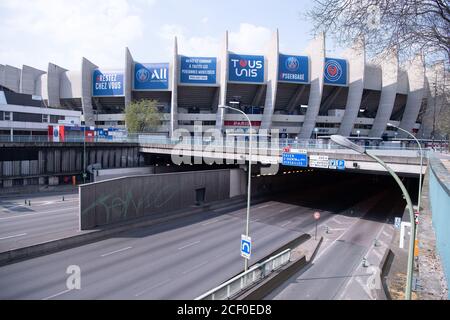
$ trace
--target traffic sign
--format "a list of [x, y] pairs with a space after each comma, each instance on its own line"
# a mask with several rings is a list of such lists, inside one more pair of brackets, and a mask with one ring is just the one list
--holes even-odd
[[345, 170], [345, 160], [341, 160], [331, 159], [329, 161], [329, 169], [338, 170]]
[[328, 156], [318, 155], [311, 155], [309, 158], [309, 166], [312, 167], [317, 168], [321, 168], [328, 169], [329, 167], [329, 160]]
[[319, 220], [321, 215], [320, 216], [320, 212], [315, 212], [314, 214], [314, 218], [315, 220]]
[[340, 170], [345, 170], [345, 160], [337, 160], [337, 169]]
[[401, 221], [401, 217], [395, 217], [395, 221], [394, 225], [396, 229], [400, 229], [402, 219]]
[[329, 162], [329, 169], [335, 169], [333, 170], [337, 169], [337, 160], [333, 159], [330, 159]]
[[285, 165], [290, 166], [307, 167], [308, 165], [308, 158], [306, 154], [298, 153], [288, 153], [284, 152], [282, 156], [282, 164]]
[[251, 237], [250, 237], [243, 235], [241, 237], [241, 256], [249, 260], [251, 255]]

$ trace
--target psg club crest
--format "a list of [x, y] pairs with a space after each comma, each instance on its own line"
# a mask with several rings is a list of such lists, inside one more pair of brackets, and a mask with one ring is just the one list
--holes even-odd
[[333, 60], [330, 60], [326, 62], [325, 67], [325, 76], [327, 80], [331, 82], [335, 82], [339, 80], [341, 77], [343, 72], [341, 66], [337, 61]]
[[147, 82], [150, 78], [150, 73], [147, 69], [143, 68], [140, 68], [136, 73], [136, 77], [139, 82], [144, 83], [142, 82]]
[[299, 60], [295, 57], [289, 57], [286, 61], [285, 65], [286, 67], [289, 71], [294, 72], [298, 70], [300, 65]]

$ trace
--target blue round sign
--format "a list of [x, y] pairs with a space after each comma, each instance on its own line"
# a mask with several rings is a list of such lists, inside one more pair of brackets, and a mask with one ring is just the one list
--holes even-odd
[[142, 82], [147, 82], [150, 78], [150, 72], [145, 68], [140, 68], [136, 73], [136, 77], [139, 82], [144, 83]]
[[298, 71], [300, 64], [299, 60], [295, 57], [290, 57], [288, 58], [287, 58], [285, 63], [286, 69], [287, 69], [292, 72]]
[[343, 73], [341, 65], [336, 61], [334, 60], [330, 60], [326, 62], [325, 67], [325, 76], [327, 80], [331, 82], [335, 82], [339, 80], [341, 77]]

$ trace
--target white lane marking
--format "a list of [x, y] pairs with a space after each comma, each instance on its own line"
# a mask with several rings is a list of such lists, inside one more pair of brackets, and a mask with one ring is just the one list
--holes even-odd
[[[326, 252], [332, 247], [334, 243], [335, 243], [343, 237], [359, 220], [360, 222], [360, 219], [355, 219], [355, 220], [347, 229], [347, 231], [343, 232], [340, 236], [331, 242], [323, 251], [318, 254], [314, 260], [316, 261]], [[311, 233], [313, 229], [314, 231], [314, 228], [312, 228], [311, 231]]]
[[182, 273], [184, 275], [193, 271], [209, 263], [209, 261], [206, 261], [202, 263], [191, 268], [187, 270]]
[[[351, 283], [353, 283], [354, 278], [352, 276], [345, 286], [341, 292], [339, 300], [343, 298], [346, 294], [349, 287]], [[356, 280], [360, 285], [369, 297], [371, 297], [370, 291], [367, 287], [367, 282], [366, 284], [361, 282], [363, 280], [360, 280], [357, 276]], [[363, 256], [368, 258], [371, 252], [375, 252], [376, 250], [372, 247], [370, 246]], [[379, 238], [379, 237], [384, 229], [384, 225], [383, 224], [378, 232], [377, 231], [376, 239]], [[357, 271], [362, 269], [361, 263], [357, 265], [353, 272], [357, 272]], [[367, 290], [369, 290], [369, 294], [368, 292]], [[388, 222], [387, 220], [386, 223]]]
[[282, 225], [281, 226], [281, 227], [285, 227], [293, 222], [291, 221], [289, 221], [287, 222]]
[[1, 237], [0, 240], [3, 240], [12, 238], [19, 237], [27, 235], [27, 233], [22, 233], [24, 234], [19, 234], [5, 237]]
[[389, 233], [384, 230], [382, 233], [384, 236], [389, 237], [390, 236]]
[[71, 210], [79, 208], [77, 207], [68, 207], [70, 208], [66, 208], [52, 211], [42, 212], [38, 212], [25, 214], [21, 214], [17, 216], [8, 217], [4, 217], [0, 218], [0, 220], [6, 220], [20, 218], [29, 216], [45, 214], [58, 212]]
[[161, 286], [171, 281], [171, 279], [168, 279], [164, 281], [154, 285], [155, 286], [152, 286], [134, 295], [137, 297], [138, 297], [147, 292], [151, 290]]
[[105, 257], [116, 253], [122, 252], [133, 248], [131, 247], [127, 247], [125, 248], [124, 248], [111, 252], [101, 255], [101, 257]]
[[282, 213], [290, 210], [294, 208], [293, 207], [289, 207], [287, 208], [286, 208], [282, 210], [279, 211], [279, 213]]
[[221, 221], [221, 219], [217, 219], [210, 221], [202, 224], [202, 226], [206, 226], [217, 222]]
[[196, 241], [196, 242], [191, 243], [182, 247], [178, 248], [178, 250], [182, 250], [195, 245], [200, 243], [200, 241]]
[[266, 208], [270, 206], [271, 206], [271, 204], [267, 204], [256, 208], [257, 209], [261, 209]]
[[42, 299], [43, 300], [48, 300], [56, 297], [71, 291], [73, 289], [67, 289], [63, 291], [58, 293]]
[[[61, 203], [71, 202], [78, 201], [78, 199], [65, 199], [65, 201], [57, 200], [51, 201], [37, 202], [33, 203], [32, 201], [32, 207], [36, 207]], [[9, 207], [4, 206], [6, 207], [2, 210], [4, 212], [11, 211], [11, 209], [22, 207], [23, 208], [27, 208], [31, 207], [29, 205], [21, 204], [16, 204], [16, 205]]]
[[327, 228], [331, 231], [339, 231], [348, 230], [345, 228], [329, 228], [331, 227]]

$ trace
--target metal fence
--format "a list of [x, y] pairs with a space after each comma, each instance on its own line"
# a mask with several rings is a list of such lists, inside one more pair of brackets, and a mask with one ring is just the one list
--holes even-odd
[[[233, 139], [221, 139], [216, 141], [206, 137], [191, 137], [189, 136], [177, 139], [163, 136], [144, 134], [128, 134], [127, 136], [121, 137], [111, 137], [108, 139], [98, 136], [84, 140], [84, 137], [67, 137], [62, 141], [54, 141], [52, 137], [44, 136], [20, 136], [0, 135], [0, 142], [36, 142], [67, 143], [99, 142], [106, 143], [125, 143], [148, 144], [174, 145], [209, 146], [233, 147], [236, 145], [237, 147], [248, 148], [248, 140], [246, 136], [237, 137], [237, 142]], [[266, 138], [259, 138], [255, 135], [252, 145], [254, 149], [273, 149], [275, 146], [278, 151], [288, 146], [294, 149], [346, 149], [333, 143], [328, 139], [304, 139], [300, 140], [294, 139], [278, 139], [270, 141]], [[362, 145], [369, 150], [418, 150], [417, 144], [387, 144], [383, 143], [375, 144], [372, 143], [367, 145], [364, 141], [356, 141], [356, 143]], [[439, 148], [434, 148], [434, 151], [444, 151], [448, 150], [448, 142], [440, 143]]]
[[233, 278], [219, 286], [196, 298], [195, 300], [224, 300], [231, 299], [241, 292], [265, 278], [273, 272], [289, 262], [291, 254], [291, 249], [288, 249], [280, 253], [261, 263], [256, 265], [245, 272]]

